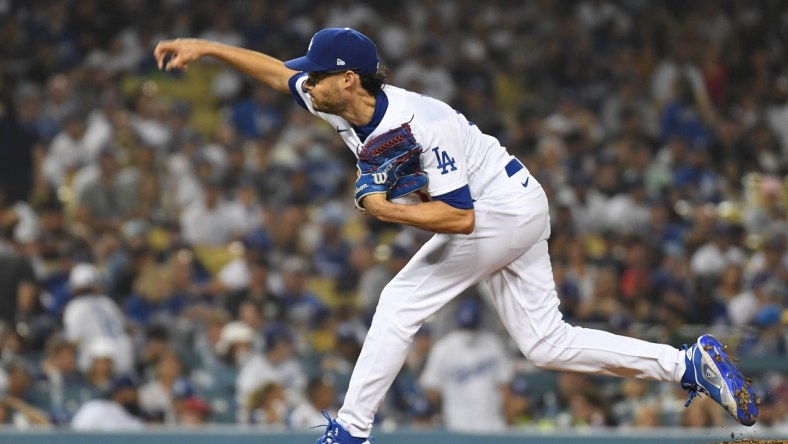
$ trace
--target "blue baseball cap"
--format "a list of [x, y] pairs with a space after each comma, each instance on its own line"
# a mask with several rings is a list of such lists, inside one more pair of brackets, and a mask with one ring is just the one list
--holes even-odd
[[345, 28], [327, 28], [317, 32], [312, 38], [305, 56], [290, 60], [284, 63], [288, 68], [304, 72], [318, 72], [340, 70], [354, 70], [363, 74], [372, 74], [377, 71], [379, 62], [376, 46], [367, 36], [346, 26]]
[[479, 326], [481, 319], [481, 312], [482, 308], [479, 302], [473, 299], [466, 299], [461, 302], [458, 308], [457, 315], [457, 323], [460, 328], [469, 329], [475, 329]]
[[265, 332], [265, 350], [269, 351], [278, 345], [285, 343], [292, 344], [294, 339], [291, 332], [289, 330], [285, 325], [276, 324], [269, 327]]

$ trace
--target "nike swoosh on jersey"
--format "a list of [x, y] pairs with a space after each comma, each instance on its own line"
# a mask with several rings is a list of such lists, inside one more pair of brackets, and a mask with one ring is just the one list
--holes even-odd
[[349, 128], [340, 129], [337, 125], [336, 129], [337, 133], [341, 133], [345, 132], [349, 130]]
[[527, 187], [530, 179], [530, 175], [523, 184], [522, 182], [522, 186], [524, 187]]

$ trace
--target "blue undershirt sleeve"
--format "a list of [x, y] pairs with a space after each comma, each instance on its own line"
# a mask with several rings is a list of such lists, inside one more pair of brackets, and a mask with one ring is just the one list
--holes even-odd
[[468, 185], [464, 186], [444, 194], [436, 196], [432, 196], [432, 199], [443, 202], [455, 208], [462, 209], [473, 209], [474, 207], [473, 202]]

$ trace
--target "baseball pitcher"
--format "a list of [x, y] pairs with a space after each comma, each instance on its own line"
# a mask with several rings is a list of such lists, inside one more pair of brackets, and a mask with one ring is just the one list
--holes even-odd
[[387, 84], [372, 40], [351, 28], [328, 28], [314, 34], [305, 56], [285, 62], [258, 52], [198, 39], [179, 39], [160, 42], [154, 52], [160, 69], [185, 70], [190, 62], [205, 56], [215, 57], [282, 93], [290, 94], [301, 107], [328, 122], [359, 160], [355, 194], [356, 206], [379, 220], [410, 225], [436, 233], [384, 289], [337, 419], [331, 419], [318, 443], [362, 444], [368, 442], [375, 413], [404, 362], [410, 342], [422, 322], [466, 288], [483, 280], [489, 286], [499, 316], [527, 359], [542, 368], [656, 380], [681, 384], [690, 394], [690, 400], [699, 393], [710, 395], [743, 425], [754, 425], [758, 411], [754, 394], [717, 340], [706, 334], [684, 350], [570, 325], [563, 320], [552, 276], [547, 242], [550, 232], [547, 197], [541, 186], [520, 161], [509, 154], [496, 138], [485, 134], [456, 110], [439, 100]]

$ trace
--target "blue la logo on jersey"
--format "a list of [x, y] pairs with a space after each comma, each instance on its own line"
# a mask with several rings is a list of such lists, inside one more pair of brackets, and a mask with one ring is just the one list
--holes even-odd
[[449, 173], [449, 168], [451, 168], [451, 171], [456, 171], [457, 169], [455, 165], [455, 159], [449, 156], [445, 150], [440, 150], [439, 146], [432, 149], [434, 153], [438, 162], [437, 164], [437, 168], [441, 169], [441, 174], [444, 175]]

